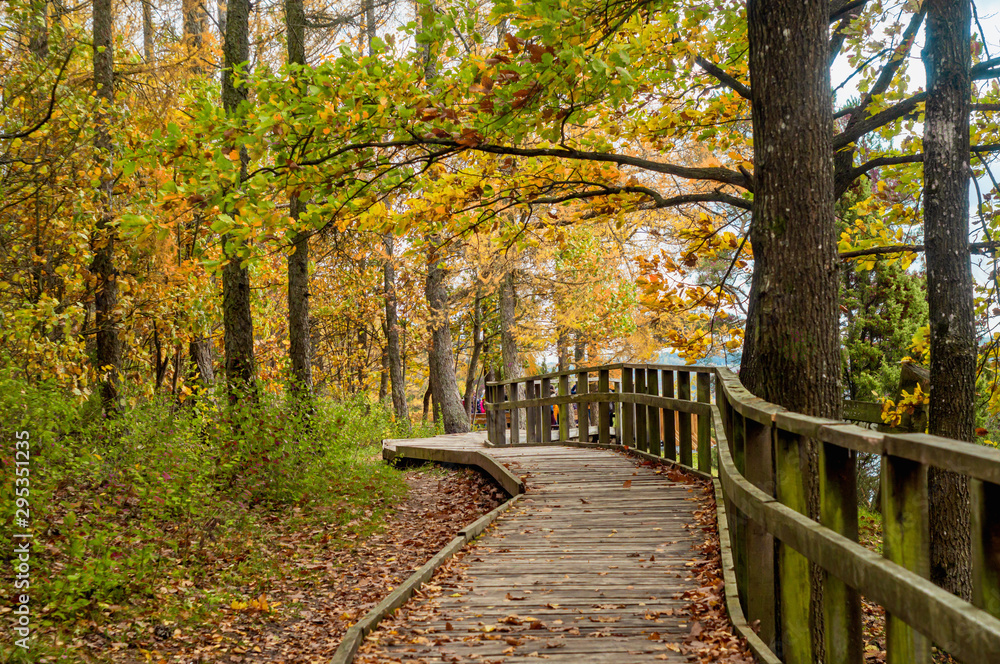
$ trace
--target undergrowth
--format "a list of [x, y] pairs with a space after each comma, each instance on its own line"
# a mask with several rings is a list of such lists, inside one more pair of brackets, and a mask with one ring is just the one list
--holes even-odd
[[[26, 431], [30, 441], [28, 505], [31, 525], [30, 588], [14, 590], [16, 557], [10, 545], [0, 551], [3, 622], [13, 625], [14, 593], [29, 595], [32, 635], [28, 651], [14, 646], [15, 632], [8, 626], [0, 637], [0, 660], [62, 660], [72, 648], [73, 639], [108, 622], [135, 621], [139, 630], [152, 624], [194, 619], [260, 584], [275, 570], [270, 538], [274, 523], [312, 529], [329, 543], [356, 541], [378, 528], [395, 501], [406, 492], [401, 474], [379, 460], [377, 443], [383, 438], [403, 436], [384, 405], [357, 399], [343, 404], [318, 398], [308, 410], [277, 395], [262, 393], [256, 406], [246, 400], [232, 408], [222, 393], [209, 392], [184, 404], [168, 397], [134, 401], [113, 421], [101, 417], [94, 401], [82, 401], [53, 388], [0, 376], [0, 529], [5, 543], [26, 530], [16, 525], [18, 480], [15, 461], [15, 433]], [[433, 435], [429, 429], [409, 435]]]

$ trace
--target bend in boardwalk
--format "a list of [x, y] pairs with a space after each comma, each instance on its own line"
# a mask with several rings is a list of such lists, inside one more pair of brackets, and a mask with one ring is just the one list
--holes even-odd
[[[573, 660], [627, 664], [635, 662], [690, 661], [677, 646], [690, 637], [693, 625], [683, 609], [700, 585], [691, 570], [704, 534], [694, 525], [701, 493], [697, 484], [672, 481], [667, 470], [609, 450], [554, 446], [488, 449], [488, 454], [526, 481], [528, 493], [455, 563], [449, 574], [434, 579], [429, 598], [415, 600], [373, 634], [357, 656], [357, 662], [555, 662]], [[476, 443], [469, 436], [429, 439], [426, 444], [433, 447], [447, 446], [449, 438], [462, 450]]]

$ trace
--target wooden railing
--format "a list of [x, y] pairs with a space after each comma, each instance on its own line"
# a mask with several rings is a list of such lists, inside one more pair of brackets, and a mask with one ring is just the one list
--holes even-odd
[[[487, 384], [487, 435], [492, 445], [570, 441], [572, 406], [579, 412], [576, 441], [624, 445], [718, 476], [727, 510], [739, 600], [745, 615], [774, 654], [787, 664], [812, 663], [810, 561], [821, 568], [826, 664], [858, 664], [865, 661], [861, 632], [861, 595], [885, 608], [887, 662], [929, 664], [932, 643], [967, 664], [1000, 662], [1000, 450], [921, 434], [891, 435], [837, 421], [796, 414], [751, 395], [729, 368], [616, 364]], [[930, 465], [967, 476], [972, 484], [974, 601], [970, 604], [930, 583], [927, 474]], [[880, 455], [884, 552], [882, 556], [858, 544], [857, 454]], [[807, 517], [810, 445], [819, 454], [819, 521]], [[558, 426], [551, 425], [552, 409], [558, 405]]]

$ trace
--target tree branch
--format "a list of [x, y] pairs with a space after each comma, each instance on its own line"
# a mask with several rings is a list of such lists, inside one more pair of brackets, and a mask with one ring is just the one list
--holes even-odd
[[[919, 253], [925, 251], [925, 245], [919, 244], [911, 245], [891, 245], [841, 252], [838, 255], [841, 260], [847, 260], [852, 258], [899, 253]], [[988, 241], [984, 242], [969, 243], [969, 253], [986, 253], [1000, 249], [1000, 241]]]
[[57, 90], [63, 74], [66, 69], [74, 50], [71, 46], [57, 73], [57, 78], [52, 87], [51, 95], [47, 111], [44, 117], [33, 126], [28, 129], [8, 134], [0, 134], [0, 140], [11, 140], [19, 138], [24, 138], [32, 134], [46, 124], [51, 118], [57, 99]]
[[748, 86], [739, 81], [721, 68], [702, 56], [698, 56], [695, 61], [703, 70], [718, 80], [724, 85], [734, 91], [742, 97], [751, 101], [751, 92]]

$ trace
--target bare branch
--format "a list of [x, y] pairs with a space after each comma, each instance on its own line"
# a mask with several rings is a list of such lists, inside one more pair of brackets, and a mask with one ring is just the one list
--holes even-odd
[[752, 100], [750, 88], [742, 83], [719, 67], [702, 56], [698, 56], [695, 61], [703, 70], [718, 80], [724, 85], [734, 91], [742, 97], [748, 100]]

